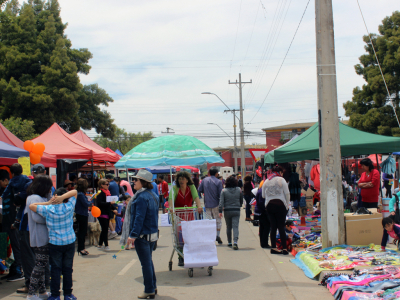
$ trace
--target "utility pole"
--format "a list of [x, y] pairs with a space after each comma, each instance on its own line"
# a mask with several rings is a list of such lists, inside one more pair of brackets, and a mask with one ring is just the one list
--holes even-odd
[[236, 109], [231, 110], [231, 109], [229, 110], [224, 110], [224, 112], [232, 112], [233, 116], [234, 124], [233, 128], [234, 126], [234, 165], [235, 163], [234, 173], [236, 174], [238, 173], [237, 156], [238, 151], [237, 150], [237, 146], [236, 129], [236, 111], [240, 111]]
[[239, 81], [231, 82], [229, 79], [228, 84], [233, 84], [237, 85], [239, 89], [240, 109], [240, 124], [241, 144], [241, 170], [243, 180], [246, 174], [245, 163], [245, 149], [244, 136], [243, 115], [242, 94], [242, 86], [246, 84], [251, 84], [252, 80], [249, 81], [251, 82], [242, 82], [241, 79], [241, 73], [239, 73]]
[[335, 56], [334, 29], [333, 22], [332, 0], [315, 0], [316, 26], [316, 41], [318, 100], [319, 132], [319, 152], [320, 164], [321, 202], [322, 224], [322, 240], [323, 248], [345, 243], [342, 186], [340, 137], [338, 114], [336, 73]]

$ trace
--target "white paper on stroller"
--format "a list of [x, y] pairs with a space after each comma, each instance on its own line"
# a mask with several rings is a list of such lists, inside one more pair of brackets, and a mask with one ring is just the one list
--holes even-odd
[[205, 267], [218, 265], [217, 249], [215, 244], [216, 232], [216, 219], [211, 220], [181, 221], [184, 244], [183, 250], [184, 258], [184, 267], [186, 268]]
[[162, 227], [170, 227], [172, 226], [169, 220], [169, 214], [167, 213], [163, 214], [161, 214], [159, 219], [160, 221], [160, 222], [159, 226]]

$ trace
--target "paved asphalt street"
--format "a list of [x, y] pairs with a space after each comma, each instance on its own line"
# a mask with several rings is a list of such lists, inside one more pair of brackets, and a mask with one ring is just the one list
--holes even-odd
[[[187, 270], [177, 266], [177, 257], [175, 253], [172, 273], [168, 269], [168, 264], [172, 249], [171, 228], [160, 227], [160, 238], [157, 249], [153, 254], [159, 294], [156, 299], [170, 300], [177, 299], [294, 299], [302, 300], [325, 299], [334, 299], [325, 288], [318, 286], [318, 282], [309, 279], [293, 264], [289, 262], [292, 256], [271, 255], [268, 251], [259, 247], [258, 228], [244, 221], [244, 211], [241, 217], [239, 239], [239, 251], [234, 251], [226, 246], [226, 235], [224, 231], [221, 236], [224, 244], [217, 247], [218, 251], [219, 265], [214, 267], [213, 276], [207, 276], [207, 269], [194, 269], [194, 277], [189, 279]], [[79, 299], [135, 299], [143, 291], [141, 267], [136, 254], [135, 250], [123, 250], [117, 255], [117, 259], [113, 259], [113, 255], [121, 249], [117, 239], [109, 241], [112, 251], [106, 253], [93, 247], [88, 247], [89, 256], [75, 256], [73, 277], [74, 283], [74, 295]], [[23, 281], [10, 283], [3, 281], [0, 285], [0, 299], [8, 300], [26, 298], [26, 296], [14, 292], [23, 285]], [[223, 231], [226, 228], [223, 220]]]

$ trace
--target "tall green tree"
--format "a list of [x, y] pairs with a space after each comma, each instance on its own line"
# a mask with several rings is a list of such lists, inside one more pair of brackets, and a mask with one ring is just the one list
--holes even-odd
[[10, 0], [0, 14], [0, 117], [4, 119], [14, 117], [34, 121], [34, 128], [38, 133], [42, 133], [55, 122], [71, 132], [81, 129], [94, 129], [105, 137], [113, 137], [116, 129], [110, 114], [101, 110], [100, 106], [106, 106], [114, 100], [102, 89], [96, 85], [82, 86], [78, 74], [89, 74], [91, 66], [87, 63], [93, 57], [87, 48], [73, 49], [71, 42], [64, 33], [67, 25], [61, 22], [59, 0], [30, 0], [21, 6], [18, 0]]
[[117, 127], [114, 138], [110, 139], [103, 136], [98, 137], [94, 138], [94, 141], [104, 148], [108, 147], [114, 150], [119, 149], [124, 155], [133, 148], [138, 145], [155, 137], [152, 132], [137, 133], [137, 134], [133, 133], [129, 133], [122, 129]]
[[364, 78], [367, 83], [361, 87], [354, 88], [352, 100], [347, 102], [343, 105], [345, 109], [346, 116], [350, 117], [349, 125], [356, 128], [364, 131], [386, 135], [400, 136], [400, 129], [396, 119], [390, 99], [392, 100], [398, 116], [400, 117], [400, 111], [399, 107], [400, 97], [400, 12], [396, 11], [390, 16], [385, 18], [379, 28], [379, 34], [372, 34], [372, 42], [375, 48], [390, 94], [389, 98], [386, 88], [375, 57], [369, 36], [364, 36], [366, 54], [359, 57], [360, 63], [355, 66], [356, 73]]
[[35, 132], [34, 127], [34, 122], [32, 121], [27, 120], [23, 120], [20, 118], [16, 118], [12, 117], [4, 120], [0, 120], [1, 123], [12, 133], [16, 136], [23, 141], [30, 140], [35, 138], [39, 135]]

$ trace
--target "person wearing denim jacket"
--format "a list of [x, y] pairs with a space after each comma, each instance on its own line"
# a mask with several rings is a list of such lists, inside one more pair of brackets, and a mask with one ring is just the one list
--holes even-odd
[[139, 170], [138, 174], [134, 178], [134, 189], [137, 191], [133, 200], [130, 206], [126, 211], [130, 213], [129, 230], [129, 237], [127, 241], [128, 246], [134, 246], [142, 266], [142, 270], [145, 288], [144, 293], [138, 296], [139, 299], [154, 299], [157, 292], [156, 278], [153, 261], [152, 260], [152, 253], [157, 239], [158, 225], [158, 215], [159, 199], [153, 191], [152, 180], [153, 174], [145, 170]]

